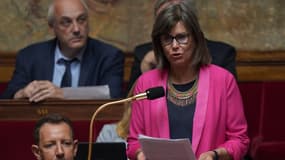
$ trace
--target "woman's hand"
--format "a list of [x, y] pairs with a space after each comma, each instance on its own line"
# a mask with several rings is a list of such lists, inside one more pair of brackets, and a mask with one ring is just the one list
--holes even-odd
[[201, 154], [198, 160], [214, 160], [215, 155], [213, 151], [207, 151], [209, 152], [205, 152]]
[[145, 156], [142, 151], [139, 153], [138, 152], [137, 159], [138, 160], [146, 160]]
[[137, 160], [146, 160], [145, 156], [141, 149], [138, 149], [136, 152], [136, 156]]
[[[216, 151], [218, 158], [218, 160], [232, 160], [232, 157], [230, 156], [225, 148], [218, 148], [214, 150]], [[216, 156], [214, 151], [209, 151], [202, 153], [199, 158], [198, 160], [216, 160], [215, 157]]]

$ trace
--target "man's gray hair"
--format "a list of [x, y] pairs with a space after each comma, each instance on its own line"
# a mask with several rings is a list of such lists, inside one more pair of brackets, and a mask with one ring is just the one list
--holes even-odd
[[[54, 5], [56, 0], [52, 0], [54, 1], [49, 5], [47, 17], [48, 23], [48, 25], [52, 27], [54, 24], [55, 17], [54, 12]], [[81, 4], [82, 4], [86, 11], [87, 13], [89, 9], [88, 10], [88, 6], [86, 2], [84, 1], [86, 0], [80, 0]]]

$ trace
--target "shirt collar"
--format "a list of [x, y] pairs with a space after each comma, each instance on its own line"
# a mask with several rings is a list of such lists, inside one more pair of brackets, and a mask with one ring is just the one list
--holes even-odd
[[[65, 56], [64, 56], [59, 47], [58, 42], [55, 49], [55, 61], [57, 64], [60, 59], [70, 60], [70, 58], [69, 58]], [[77, 58], [79, 62], [81, 62], [84, 52], [86, 48], [85, 46], [83, 49], [81, 49], [79, 53], [76, 57]]]

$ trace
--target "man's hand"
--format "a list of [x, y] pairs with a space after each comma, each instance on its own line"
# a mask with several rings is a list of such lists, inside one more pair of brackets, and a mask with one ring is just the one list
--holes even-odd
[[17, 92], [14, 97], [16, 99], [24, 98], [28, 98], [30, 102], [37, 102], [50, 98], [60, 98], [60, 99], [64, 98], [64, 95], [62, 89], [56, 86], [49, 81], [32, 81], [32, 82], [22, 89]]

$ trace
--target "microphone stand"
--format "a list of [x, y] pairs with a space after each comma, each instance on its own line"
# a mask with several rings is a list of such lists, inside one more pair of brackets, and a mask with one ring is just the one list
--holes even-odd
[[93, 133], [93, 124], [96, 117], [99, 113], [100, 112], [105, 108], [108, 106], [115, 104], [118, 104], [132, 101], [133, 100], [138, 100], [147, 98], [147, 94], [148, 93], [144, 92], [128, 98], [119, 100], [117, 101], [109, 102], [100, 106], [93, 114], [91, 120], [89, 128], [89, 136], [88, 153], [88, 160], [91, 160], [92, 153], [92, 149]]

